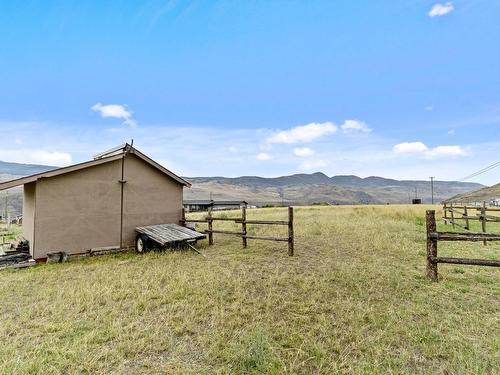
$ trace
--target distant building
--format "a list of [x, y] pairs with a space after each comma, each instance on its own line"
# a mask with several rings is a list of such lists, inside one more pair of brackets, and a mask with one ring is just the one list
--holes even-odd
[[490, 204], [492, 206], [496, 206], [496, 207], [500, 206], [500, 198], [496, 198], [492, 200], [491, 199]]
[[184, 200], [183, 205], [187, 212], [193, 212], [208, 211], [209, 209], [216, 210], [222, 210], [239, 209], [243, 207], [248, 207], [248, 202], [241, 200], [223, 200], [219, 201], [211, 200]]
[[183, 206], [185, 210], [189, 212], [194, 212], [207, 211], [210, 209], [209, 208], [213, 207], [213, 200], [184, 200], [183, 202]]

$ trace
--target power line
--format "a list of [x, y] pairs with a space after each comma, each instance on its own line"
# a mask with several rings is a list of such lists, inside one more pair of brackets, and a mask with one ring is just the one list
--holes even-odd
[[460, 181], [465, 181], [487, 172], [499, 166], [500, 166], [500, 161], [498, 161], [486, 167], [467, 176], [461, 179]]

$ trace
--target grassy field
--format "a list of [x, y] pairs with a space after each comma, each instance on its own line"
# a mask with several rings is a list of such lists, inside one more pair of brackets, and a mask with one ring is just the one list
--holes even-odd
[[[500, 271], [494, 268], [470, 266], [439, 265], [440, 283], [430, 283], [425, 276], [425, 206], [360, 206], [356, 207], [302, 207], [295, 210], [296, 257], [287, 257], [285, 243], [249, 241], [248, 250], [242, 250], [241, 239], [215, 234], [215, 246], [199, 245], [206, 258], [190, 252], [149, 253], [142, 256], [131, 253], [103, 256], [0, 273], [0, 374], [70, 374], [77, 373], [152, 374], [167, 373], [190, 374], [282, 374], [330, 374], [343, 373], [366, 374], [500, 374]], [[439, 243], [439, 255], [478, 257], [500, 259], [500, 247], [496, 245]], [[249, 210], [249, 218], [286, 219], [285, 209]], [[252, 233], [266, 234], [277, 233], [285, 228], [249, 226]], [[234, 224], [217, 222], [217, 228], [229, 229]]]
[[3, 249], [10, 246], [9, 243], [15, 243], [21, 234], [22, 228], [18, 225], [13, 224], [9, 225], [4, 222], [0, 222], [0, 254], [3, 254]]

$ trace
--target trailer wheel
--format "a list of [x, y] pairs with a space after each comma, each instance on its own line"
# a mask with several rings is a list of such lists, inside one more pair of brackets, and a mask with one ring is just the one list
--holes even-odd
[[147, 236], [139, 234], [136, 238], [136, 251], [140, 253], [143, 253], [147, 251], [148, 249], [148, 245], [147, 247], [148, 240]]

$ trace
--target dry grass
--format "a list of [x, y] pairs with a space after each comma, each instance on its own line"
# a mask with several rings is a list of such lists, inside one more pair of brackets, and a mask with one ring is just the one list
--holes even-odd
[[[0, 372], [21, 374], [114, 373], [118, 374], [155, 373], [203, 374], [280, 373], [324, 374], [328, 373], [495, 374], [500, 372], [500, 273], [494, 268], [440, 266], [441, 282], [432, 284], [425, 279], [425, 238], [423, 221], [425, 206], [362, 206], [356, 207], [308, 207], [296, 209], [296, 257], [286, 257], [286, 244], [251, 241], [247, 251], [241, 249], [241, 239], [215, 234], [215, 247], [201, 246], [206, 258], [187, 252], [110, 255], [0, 274]], [[440, 253], [459, 256], [498, 257], [499, 246], [484, 248], [481, 244], [440, 244]], [[249, 210], [250, 218], [283, 219], [286, 214], [282, 209]], [[251, 230], [260, 233], [276, 233], [276, 226]], [[217, 222], [217, 227], [229, 229], [232, 224]]]
[[0, 255], [4, 253], [4, 250], [10, 247], [10, 243], [16, 243], [16, 241], [19, 237], [21, 235], [22, 229], [19, 225], [12, 224], [10, 225], [5, 222], [0, 222]]

